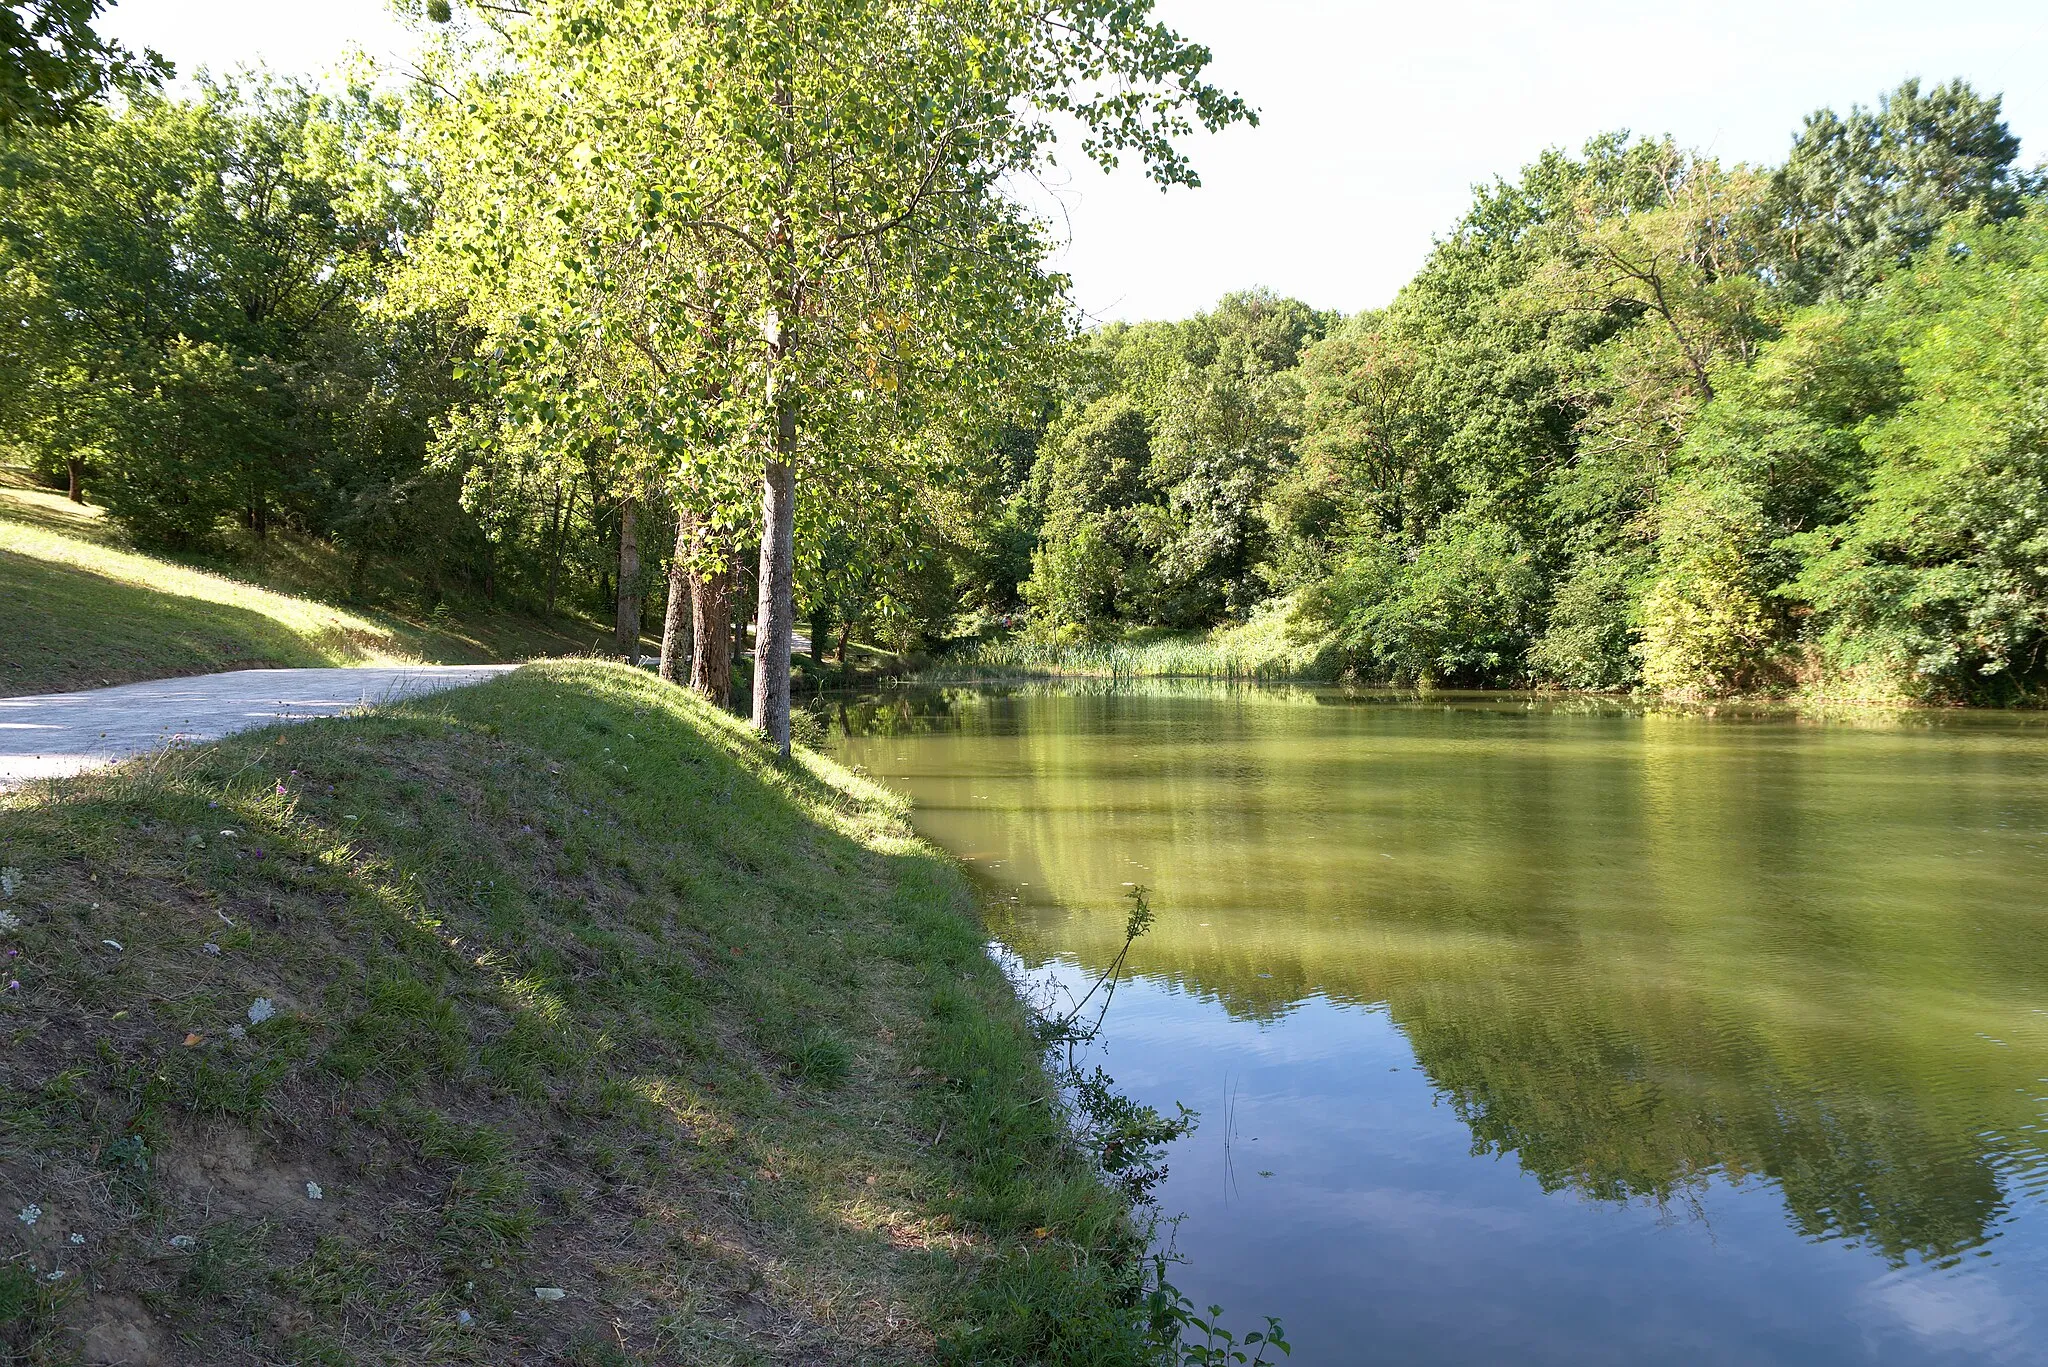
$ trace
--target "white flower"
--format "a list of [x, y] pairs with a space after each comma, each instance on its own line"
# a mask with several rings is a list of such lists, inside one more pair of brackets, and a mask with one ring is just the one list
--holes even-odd
[[31, 1203], [23, 1208], [19, 1213], [18, 1217], [24, 1225], [32, 1227], [40, 1221], [43, 1212], [39, 1205]]
[[71, 1233], [69, 1236], [69, 1241], [72, 1245], [81, 1246], [86, 1243], [86, 1237], [78, 1233]]
[[17, 867], [9, 866], [0, 869], [0, 896], [11, 898], [22, 882], [22, 873]]
[[12, 912], [0, 911], [0, 932], [11, 932], [19, 929], [21, 924], [18, 916]]
[[251, 1025], [259, 1025], [276, 1016], [276, 1010], [271, 1000], [266, 997], [259, 997], [253, 1001], [248, 1010], [248, 1017]]
[[236, 1024], [229, 1027], [228, 1033], [230, 1037], [236, 1040], [245, 1040], [247, 1037], [247, 1031], [241, 1024]]
[[324, 1199], [324, 1192], [321, 1186], [315, 1182], [308, 1181], [305, 1185], [307, 1199], [318, 1201]]

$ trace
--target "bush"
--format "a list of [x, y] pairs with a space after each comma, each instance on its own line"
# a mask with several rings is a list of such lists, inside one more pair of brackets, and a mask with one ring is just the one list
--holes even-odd
[[1642, 664], [1636, 641], [1636, 619], [1646, 583], [1646, 555], [1625, 553], [1583, 555], [1557, 589], [1548, 625], [1529, 652], [1529, 670], [1534, 677], [1568, 688], [1606, 691], [1630, 688], [1642, 679]]
[[1491, 684], [1522, 678], [1543, 590], [1543, 578], [1532, 555], [1516, 531], [1481, 515], [1462, 511], [1438, 524], [1409, 563], [1386, 541], [1374, 538], [1354, 543], [1329, 581], [1305, 605], [1305, 611], [1330, 619], [1338, 645], [1348, 655], [1353, 672], [1382, 675], [1401, 682]]
[[1767, 570], [1768, 527], [1759, 503], [1747, 491], [1728, 481], [1679, 484], [1663, 501], [1654, 581], [1642, 604], [1643, 681], [1652, 689], [1678, 696], [1707, 696], [1751, 689], [1761, 682], [1782, 629]]

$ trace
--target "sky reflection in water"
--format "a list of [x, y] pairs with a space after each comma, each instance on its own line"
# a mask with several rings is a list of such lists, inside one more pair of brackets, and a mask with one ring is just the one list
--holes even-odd
[[1243, 1320], [1282, 1315], [1304, 1363], [1920, 1363], [2048, 1360], [2048, 718], [1702, 715], [1501, 697], [1413, 699], [1193, 686], [1128, 691], [966, 690], [904, 695], [843, 709], [842, 755], [914, 796], [920, 829], [971, 862], [999, 907], [991, 929], [1028, 966], [1077, 981], [1115, 952], [1129, 883], [1148, 885], [1161, 915], [1109, 1017], [1107, 1065], [1126, 1090], [1163, 1107], [1186, 1100], [1205, 1121], [1174, 1153], [1162, 1207], [1187, 1214], [1177, 1233], [1184, 1289]]

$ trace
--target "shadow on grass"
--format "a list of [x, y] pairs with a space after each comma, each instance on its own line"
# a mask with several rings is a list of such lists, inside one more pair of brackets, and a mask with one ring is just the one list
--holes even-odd
[[234, 606], [178, 596], [34, 558], [0, 550], [0, 623], [4, 623], [7, 663], [0, 675], [0, 694], [68, 691], [136, 680], [202, 673], [248, 665], [313, 666], [351, 663], [364, 653], [339, 638], [326, 650], [265, 614]]
[[149, 1309], [135, 1329], [213, 1361], [340, 1360], [396, 1352], [409, 1361], [815, 1361], [1136, 1362], [1130, 1222], [1068, 1143], [1019, 1004], [988, 957], [957, 869], [910, 838], [899, 801], [815, 757], [776, 764], [738, 723], [639, 671], [557, 664], [360, 718], [262, 732], [26, 792], [0, 805], [0, 863], [18, 870], [15, 991], [0, 1000], [0, 1184], [47, 1209], [54, 1241], [11, 1228], [37, 1273], [90, 1271], [99, 1291], [0, 1326], [22, 1352], [121, 1301]]

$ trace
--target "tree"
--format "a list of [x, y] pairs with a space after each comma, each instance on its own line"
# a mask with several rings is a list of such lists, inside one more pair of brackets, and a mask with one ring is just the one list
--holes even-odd
[[367, 535], [394, 508], [389, 493], [419, 472], [427, 429], [449, 397], [447, 339], [431, 323], [392, 327], [373, 315], [386, 263], [414, 219], [406, 194], [385, 181], [366, 148], [390, 111], [370, 96], [325, 97], [293, 83], [253, 77], [207, 85], [195, 102], [138, 97], [119, 113], [93, 108], [63, 127], [20, 130], [0, 144], [0, 294], [12, 323], [0, 345], [27, 382], [0, 399], [46, 469], [65, 473], [75, 498], [89, 475], [115, 518], [141, 542], [193, 547], [218, 541], [229, 518], [260, 538], [278, 521], [325, 534]]
[[115, 89], [138, 91], [168, 78], [172, 69], [160, 55], [148, 49], [138, 57], [121, 44], [104, 39], [91, 26], [109, 0], [12, 0], [0, 6], [0, 134], [24, 126], [51, 126], [71, 122]]
[[1882, 289], [1871, 306], [1887, 326], [1863, 334], [1898, 360], [1901, 403], [1857, 427], [1871, 466], [1845, 517], [1794, 539], [1803, 562], [1787, 591], [1814, 608], [1810, 638], [1833, 687], [1938, 700], [2011, 702], [2037, 699], [2048, 685], [2048, 401], [2048, 220], [2038, 211], [2019, 224], [1967, 231], [1941, 244]]
[[708, 131], [694, 156], [663, 161], [651, 219], [723, 244], [737, 268], [720, 309], [739, 335], [763, 339], [748, 371], [765, 416], [754, 724], [787, 751], [789, 651], [794, 615], [796, 492], [799, 469], [827, 470], [836, 458], [832, 428], [872, 420], [914, 427], [923, 411], [998, 400], [993, 388], [1019, 353], [1048, 339], [1058, 283], [1042, 273], [1043, 234], [1003, 193], [1003, 178], [1041, 165], [1054, 140], [1053, 115], [1073, 116], [1085, 128], [1084, 150], [1105, 165], [1133, 153], [1162, 185], [1195, 181], [1173, 139], [1195, 120], [1212, 129], [1250, 114], [1243, 104], [1199, 80], [1209, 53], [1149, 20], [1149, 4], [1075, 0], [1041, 6], [1006, 0], [925, 0], [877, 8], [838, 0], [649, 0], [602, 6], [567, 0], [535, 13], [584, 43], [594, 62], [631, 47], [659, 53], [660, 97]]
[[1777, 238], [1768, 268], [1795, 302], [1852, 298], [1867, 291], [1929, 245], [1951, 219], [1974, 223], [2005, 221], [2019, 215], [2040, 180], [2014, 167], [2021, 146], [2002, 120], [1999, 96], [1981, 96], [1959, 79], [1922, 91], [1919, 79], [1909, 79], [1883, 97], [1875, 111], [1854, 105], [1846, 118], [1825, 107], [1809, 116], [1787, 159], [1772, 177], [1768, 209]]

